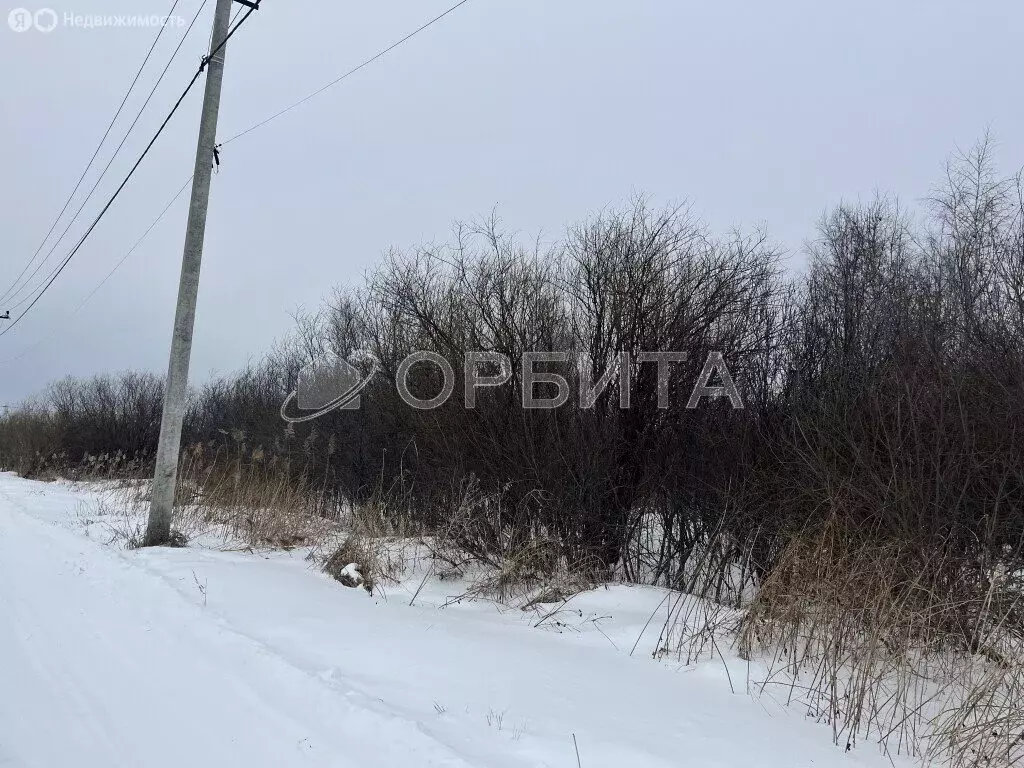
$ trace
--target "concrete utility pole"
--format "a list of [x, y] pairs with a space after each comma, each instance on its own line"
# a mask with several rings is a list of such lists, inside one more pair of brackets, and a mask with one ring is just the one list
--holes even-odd
[[186, 400], [191, 348], [212, 171], [226, 47], [221, 45], [228, 33], [233, 0], [217, 0], [209, 59], [207, 65], [205, 91], [197, 148], [194, 174], [168, 371], [165, 388], [162, 418], [148, 523], [143, 542], [144, 546], [157, 546], [169, 543], [184, 411]]

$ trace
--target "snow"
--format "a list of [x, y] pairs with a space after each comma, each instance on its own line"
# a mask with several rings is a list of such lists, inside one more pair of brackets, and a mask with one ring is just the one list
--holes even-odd
[[349, 563], [338, 573], [338, 581], [346, 581], [354, 586], [358, 586], [364, 583], [364, 579], [357, 563]]
[[423, 574], [377, 595], [346, 588], [310, 566], [302, 551], [252, 553], [204, 546], [128, 551], [103, 543], [98, 522], [81, 519], [97, 498], [95, 489], [63, 483], [42, 484], [0, 473], [0, 766], [148, 767], [281, 766], [568, 768], [584, 768], [659, 768], [735, 766], [766, 768], [892, 766], [889, 759], [868, 746], [846, 754], [832, 743], [830, 730], [769, 699], [746, 696], [746, 683], [756, 671], [732, 656], [688, 666], [651, 659], [662, 621], [650, 618], [666, 603], [664, 590], [623, 586], [592, 590], [536, 613], [505, 609], [491, 602], [452, 600], [459, 591], [449, 583], [430, 579], [410, 606]]

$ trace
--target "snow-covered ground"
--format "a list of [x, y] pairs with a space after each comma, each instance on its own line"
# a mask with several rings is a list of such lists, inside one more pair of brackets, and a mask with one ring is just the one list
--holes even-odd
[[751, 669], [727, 653], [729, 676], [721, 659], [686, 667], [650, 658], [662, 621], [649, 621], [666, 595], [661, 590], [622, 586], [585, 592], [539, 626], [537, 614], [502, 608], [487, 601], [450, 602], [451, 584], [430, 580], [410, 607], [419, 578], [386, 590], [386, 598], [343, 587], [309, 565], [302, 552], [249, 553], [206, 547], [129, 551], [106, 545], [82, 519], [96, 499], [96, 491], [61, 483], [42, 484], [0, 473], [0, 765], [80, 768], [317, 766], [383, 768], [430, 766], [608, 768], [893, 766], [870, 745], [846, 753], [832, 743], [830, 730], [766, 698], [744, 694]]

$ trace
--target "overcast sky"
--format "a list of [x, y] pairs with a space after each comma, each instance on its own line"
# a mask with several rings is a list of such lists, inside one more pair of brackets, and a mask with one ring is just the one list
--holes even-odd
[[[940, 180], [945, 157], [991, 130], [1007, 173], [1024, 163], [1024, 101], [1021, 97], [1023, 1], [1007, 0], [473, 0], [453, 15], [351, 79], [224, 149], [222, 169], [214, 178], [192, 364], [192, 381], [239, 368], [288, 331], [296, 306], [314, 307], [333, 285], [358, 281], [387, 248], [445, 239], [453, 222], [497, 211], [509, 229], [555, 240], [569, 223], [642, 192], [659, 205], [689, 200], [714, 229], [763, 224], [799, 269], [804, 244], [825, 207], [885, 190], [913, 205]], [[63, 375], [165, 367], [183, 242], [187, 193], [97, 294], [75, 314], [70, 314], [123, 256], [191, 173], [202, 88], [197, 88], [125, 192], [51, 290], [17, 328], [0, 339], [0, 404], [16, 402]], [[0, 27], [0, 292], [4, 291], [36, 249], [88, 160], [156, 32], [154, 27], [77, 28], [63, 25], [63, 15], [166, 14], [172, 0], [46, 0], [62, 22], [49, 34]], [[219, 135], [223, 140], [324, 84], [447, 8], [455, 0], [268, 0], [229, 44]], [[126, 172], [194, 70], [208, 39], [212, 0], [124, 150], [54, 258], [66, 253]], [[168, 27], [115, 133], [118, 141], [182, 33]], [[202, 0], [180, 0], [176, 14], [190, 19]], [[16, 4], [37, 11], [40, 3], [4, 0], [0, 25]], [[100, 153], [101, 170], [117, 142]]]

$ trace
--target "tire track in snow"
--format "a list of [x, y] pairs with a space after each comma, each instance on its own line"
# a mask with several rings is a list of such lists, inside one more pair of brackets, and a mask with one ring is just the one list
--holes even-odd
[[0, 659], [0, 738], [7, 764], [19, 766], [123, 766], [239, 765], [254, 766], [315, 765], [377, 767], [404, 765], [470, 767], [456, 752], [425, 736], [416, 724], [363, 708], [257, 643], [214, 623], [161, 579], [72, 532], [29, 518], [21, 505], [0, 491]]

